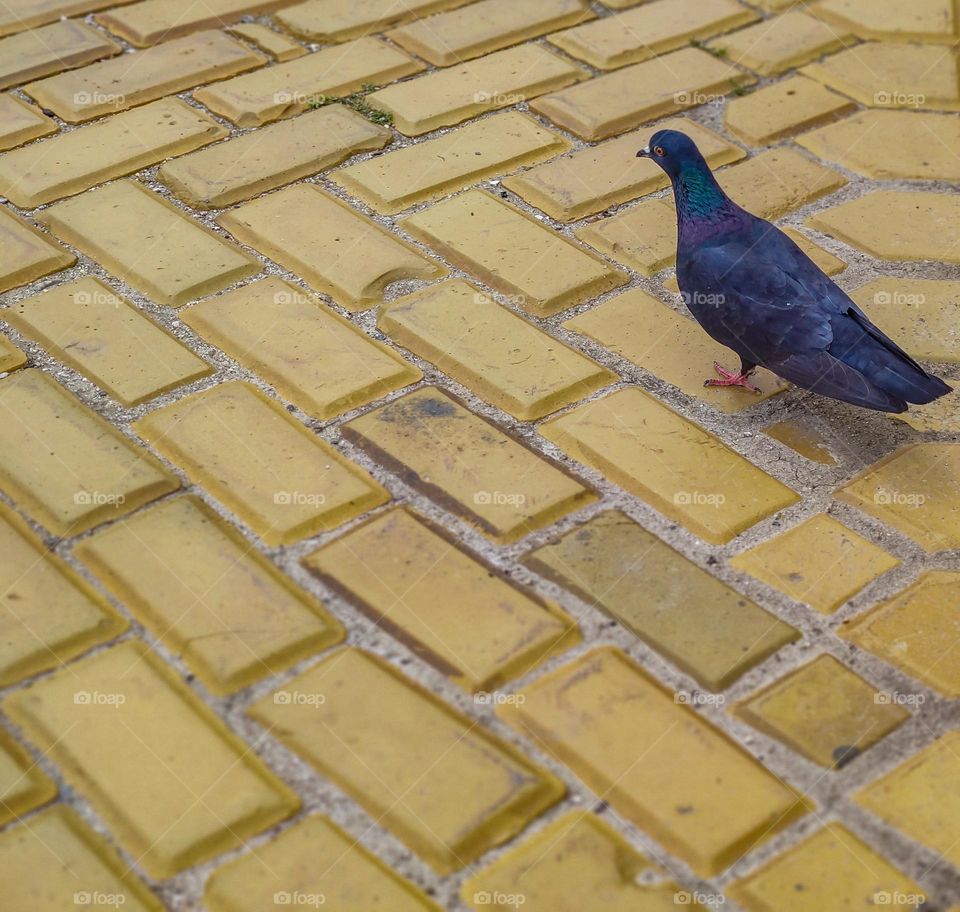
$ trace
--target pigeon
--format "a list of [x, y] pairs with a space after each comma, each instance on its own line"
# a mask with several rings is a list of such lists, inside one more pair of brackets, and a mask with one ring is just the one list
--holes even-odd
[[720, 378], [707, 380], [705, 386], [737, 386], [760, 392], [748, 380], [759, 365], [797, 386], [828, 397], [870, 409], [896, 413], [906, 411], [908, 403], [925, 404], [951, 391], [948, 385], [925, 370], [869, 320], [865, 313], [779, 228], [741, 208], [724, 193], [692, 139], [676, 130], [660, 130], [651, 137], [649, 145], [636, 154], [657, 164], [671, 179], [678, 219], [677, 280], [688, 308], [708, 334], [741, 357], [739, 372], [713, 364]]

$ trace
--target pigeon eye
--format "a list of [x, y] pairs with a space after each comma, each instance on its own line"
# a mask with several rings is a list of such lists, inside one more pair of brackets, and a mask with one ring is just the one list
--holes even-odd
[[658, 146], [653, 149], [656, 155], [661, 157], [665, 155], [665, 151], [662, 146]]

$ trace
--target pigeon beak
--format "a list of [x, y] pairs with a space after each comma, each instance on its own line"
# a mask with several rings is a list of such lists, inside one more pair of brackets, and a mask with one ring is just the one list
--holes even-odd
[[650, 150], [649, 145], [636, 153], [636, 157], [641, 158], [645, 158], [650, 157]]

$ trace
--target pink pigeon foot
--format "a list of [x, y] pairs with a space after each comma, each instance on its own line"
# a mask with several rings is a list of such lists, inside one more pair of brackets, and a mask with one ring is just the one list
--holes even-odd
[[744, 373], [731, 371], [725, 368], [717, 362], [714, 362], [714, 368], [719, 375], [721, 379], [710, 378], [704, 381], [704, 387], [732, 387], [737, 386], [742, 387], [757, 394], [761, 393], [760, 389], [748, 382], [752, 371]]

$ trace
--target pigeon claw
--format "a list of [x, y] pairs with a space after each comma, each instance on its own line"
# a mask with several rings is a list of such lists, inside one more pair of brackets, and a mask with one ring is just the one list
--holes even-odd
[[745, 373], [730, 371], [717, 362], [714, 362], [714, 368], [721, 378], [711, 378], [704, 381], [704, 387], [741, 387], [758, 394], [762, 393], [760, 389], [749, 382], [749, 378], [752, 371]]

